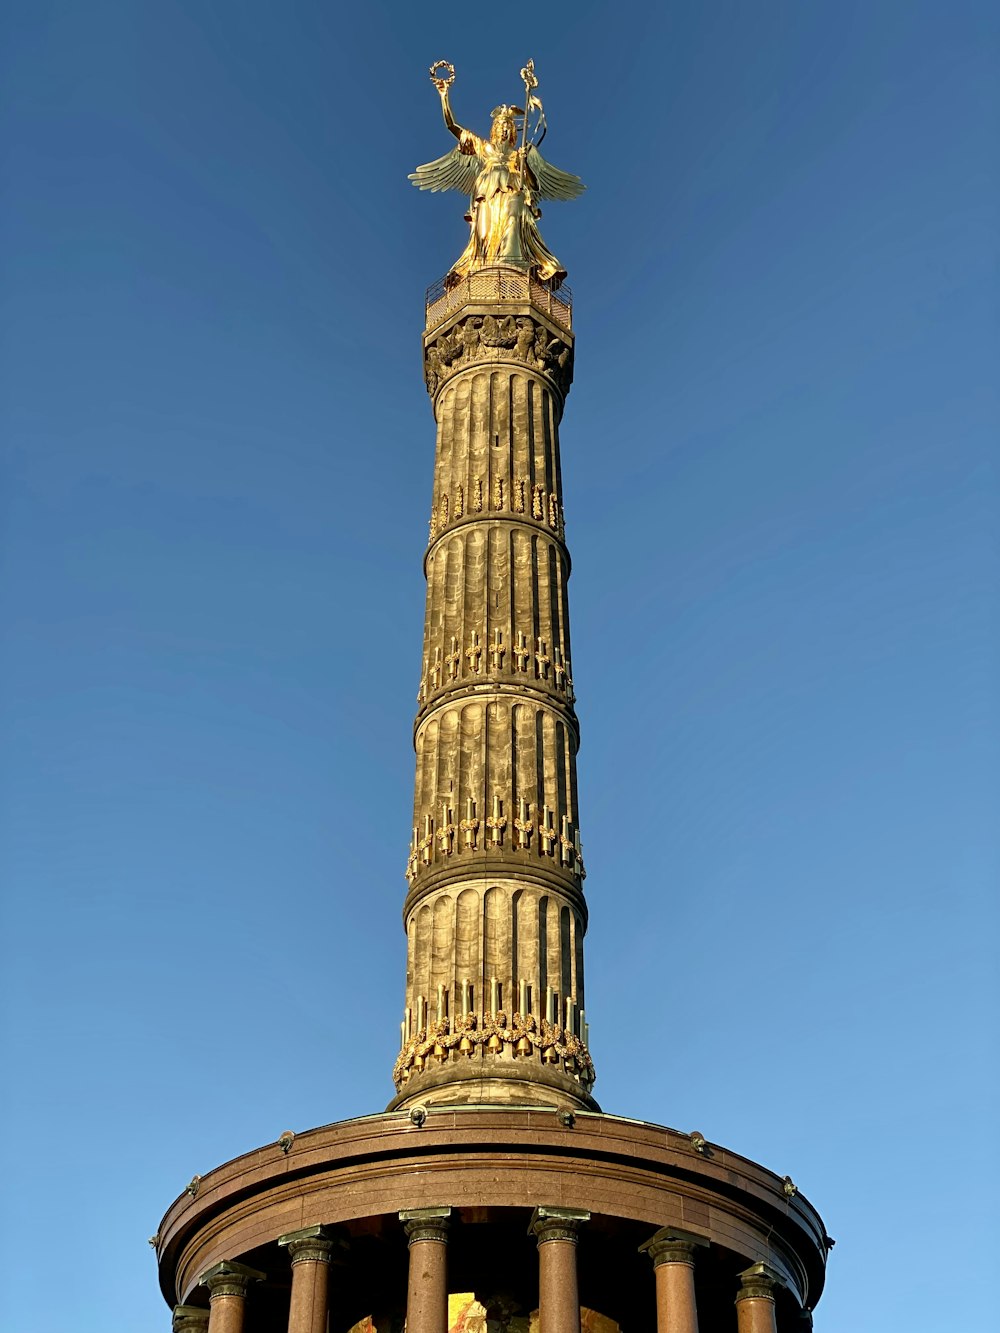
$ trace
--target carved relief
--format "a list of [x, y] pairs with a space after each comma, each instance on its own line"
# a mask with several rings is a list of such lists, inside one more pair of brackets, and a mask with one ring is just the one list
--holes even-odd
[[449, 672], [449, 678], [454, 681], [457, 677], [461, 658], [457, 638], [452, 637], [451, 644], [451, 651], [446, 659]]
[[563, 395], [568, 392], [572, 379], [572, 347], [561, 339], [550, 334], [545, 326], [526, 316], [514, 317], [509, 315], [501, 320], [492, 315], [470, 317], [458, 323], [427, 346], [424, 358], [425, 384], [432, 397], [444, 381], [461, 367], [476, 361], [511, 360], [522, 363], [548, 375]]
[[531, 359], [535, 341], [535, 326], [529, 318], [519, 318], [517, 322], [518, 329], [515, 354], [518, 360], [527, 362]]
[[502, 638], [502, 632], [498, 627], [494, 632], [493, 642], [490, 649], [490, 659], [491, 669], [496, 672], [502, 671], [503, 661], [506, 651]]
[[455, 826], [452, 821], [452, 812], [446, 802], [442, 808], [442, 823], [438, 830], [438, 844], [439, 850], [443, 855], [450, 856], [452, 852], [456, 830]]
[[538, 678], [548, 680], [548, 671], [551, 664], [551, 659], [548, 655], [546, 641], [541, 638], [537, 638], [537, 649], [535, 654]]
[[[503, 813], [503, 800], [494, 794], [491, 814], [483, 821], [479, 820], [475, 799], [467, 798], [465, 818], [456, 826], [450, 804], [443, 802], [441, 820], [436, 829], [431, 816], [424, 816], [424, 837], [418, 838], [415, 824], [408, 852], [405, 875], [412, 886], [421, 866], [430, 866], [434, 858], [434, 845], [436, 840], [438, 856], [444, 857], [470, 850], [477, 851], [480, 827], [486, 826], [484, 850], [502, 847], [507, 820]], [[513, 822], [515, 850], [530, 852], [533, 834], [538, 833], [538, 855], [558, 857], [559, 863], [582, 881], [586, 876], [582, 855], [580, 835], [567, 815], [562, 815], [558, 834], [555, 824], [556, 813], [544, 803], [539, 813], [537, 825], [532, 817], [532, 806], [526, 799], [518, 798], [518, 813]]]
[[503, 846], [503, 834], [507, 824], [507, 820], [502, 813], [502, 802], [498, 796], [494, 796], [492, 814], [486, 818], [486, 823], [490, 845], [497, 847]]
[[540, 844], [546, 855], [552, 855], [556, 837], [556, 831], [552, 824], [553, 812], [547, 807], [543, 807], [543, 813], [538, 831]]
[[593, 1062], [586, 1044], [576, 1033], [543, 1017], [515, 1012], [509, 1017], [504, 1010], [487, 1011], [480, 1016], [471, 1012], [451, 1018], [444, 1016], [418, 1030], [402, 1047], [393, 1069], [394, 1084], [398, 1091], [416, 1073], [426, 1068], [429, 1059], [445, 1060], [478, 1057], [536, 1058], [547, 1064], [561, 1063], [564, 1070], [589, 1090], [596, 1078]]
[[465, 849], [476, 850], [480, 822], [476, 815], [476, 802], [470, 798], [467, 802], [466, 816], [461, 822], [459, 826], [460, 831], [463, 835]]
[[[531, 492], [531, 516], [551, 529], [560, 540], [565, 540], [565, 526], [561, 504], [556, 493], [546, 494], [543, 484], [535, 484]], [[447, 527], [465, 516], [465, 498], [463, 486], [459, 484], [455, 489], [453, 503], [448, 493], [443, 493], [433, 506], [429, 524], [429, 542], [433, 542]], [[493, 478], [489, 500], [490, 508], [495, 512], [503, 512], [507, 507], [508, 488], [502, 475]], [[509, 488], [509, 512], [524, 514], [526, 501], [526, 478], [520, 477]], [[484, 512], [484, 487], [482, 478], [477, 477], [472, 484], [470, 498], [471, 512]]]
[[433, 843], [433, 822], [430, 816], [425, 816], [424, 823], [423, 835], [417, 845], [417, 850], [420, 861], [425, 866], [431, 864]]
[[[428, 666], [418, 688], [418, 703], [423, 706], [429, 694], [443, 687], [446, 667], [448, 681], [455, 683], [463, 673], [462, 664], [464, 658], [468, 674], [479, 675], [486, 658], [489, 674], [502, 674], [507, 651], [502, 630], [496, 627], [487, 651], [483, 645], [478, 631], [473, 631], [467, 647], [461, 651], [458, 639], [452, 636], [450, 652], [445, 657], [440, 647], [435, 648], [433, 661]], [[510, 671], [527, 673], [533, 658], [535, 679], [552, 684], [571, 701], [573, 697], [569, 663], [559, 647], [548, 648], [547, 641], [540, 637], [535, 640], [536, 647], [533, 653], [524, 631], [517, 631], [510, 658]]]
[[516, 847], [525, 850], [529, 849], [531, 837], [534, 829], [534, 825], [530, 818], [530, 810], [527, 802], [522, 798], [519, 802], [519, 816], [515, 819], [516, 841]]

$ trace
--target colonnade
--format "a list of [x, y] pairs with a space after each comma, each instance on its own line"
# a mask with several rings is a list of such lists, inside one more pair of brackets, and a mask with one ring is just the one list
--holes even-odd
[[[581, 1333], [576, 1251], [579, 1233], [591, 1215], [571, 1209], [536, 1207], [530, 1226], [538, 1247], [539, 1333]], [[448, 1333], [447, 1248], [451, 1208], [435, 1207], [399, 1213], [409, 1246], [406, 1333]], [[699, 1333], [694, 1276], [697, 1250], [709, 1244], [703, 1237], [664, 1227], [640, 1247], [651, 1261], [654, 1269], [657, 1333]], [[287, 1249], [291, 1261], [292, 1283], [287, 1333], [328, 1333], [328, 1272], [338, 1242], [317, 1225], [279, 1238], [278, 1244]], [[255, 1283], [266, 1278], [262, 1272], [236, 1262], [223, 1261], [203, 1273], [199, 1283], [209, 1291], [209, 1308], [182, 1304], [174, 1308], [172, 1333], [243, 1333], [245, 1308]], [[777, 1333], [774, 1290], [782, 1278], [769, 1266], [758, 1262], [739, 1274], [740, 1286], [735, 1298], [735, 1333]]]

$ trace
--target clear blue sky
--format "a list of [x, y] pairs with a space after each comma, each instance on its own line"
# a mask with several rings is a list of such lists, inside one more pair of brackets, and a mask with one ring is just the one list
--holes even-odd
[[426, 70], [440, 56], [457, 64], [456, 112], [481, 128], [533, 55], [550, 119], [546, 155], [590, 184], [581, 202], [546, 209], [544, 237], [568, 267], [577, 298], [578, 371], [562, 431], [591, 923], [588, 1010], [604, 1108], [701, 1132], [796, 1179], [837, 1237], [818, 1333], [981, 1328], [995, 1302], [995, 1177], [998, 732], [996, 285], [999, 10], [985, 0], [765, 0], [755, 3], [338, 6], [330, 0], [9, 0], [0, 19], [2, 334], [2, 870], [5, 899], [4, 1324], [15, 1333], [168, 1329], [146, 1238], [190, 1177], [281, 1133], [380, 1109], [389, 1097], [403, 982], [402, 906], [434, 427], [419, 370], [422, 294], [463, 246], [462, 199], [417, 194], [405, 175], [449, 146]]

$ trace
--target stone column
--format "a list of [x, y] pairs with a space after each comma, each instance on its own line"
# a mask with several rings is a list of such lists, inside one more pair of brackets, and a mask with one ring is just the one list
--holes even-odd
[[400, 1212], [399, 1218], [403, 1222], [409, 1245], [409, 1272], [406, 1323], [407, 1333], [448, 1333], [447, 1235], [451, 1207], [437, 1207]]
[[210, 1299], [210, 1314], [207, 1333], [243, 1333], [245, 1299], [248, 1287], [251, 1282], [263, 1280], [266, 1274], [236, 1262], [224, 1261], [215, 1265], [202, 1274], [198, 1284], [208, 1287]]
[[703, 1238], [664, 1227], [640, 1248], [653, 1262], [655, 1275], [657, 1316], [657, 1333], [699, 1333], [694, 1283], [694, 1251], [697, 1246], [709, 1243]]
[[174, 1307], [172, 1319], [172, 1333], [207, 1333], [209, 1318], [209, 1309], [204, 1307], [181, 1304]]
[[580, 1225], [590, 1219], [590, 1213], [568, 1209], [539, 1207], [532, 1217], [531, 1229], [537, 1238], [539, 1257], [539, 1333], [580, 1333], [580, 1306], [578, 1288], [576, 1249]]
[[774, 1294], [774, 1286], [782, 1282], [780, 1275], [766, 1264], [758, 1263], [739, 1274], [741, 1287], [736, 1299], [738, 1333], [777, 1333]]
[[292, 1281], [288, 1333], [326, 1333], [327, 1321], [329, 1268], [334, 1246], [333, 1240], [320, 1225], [279, 1236], [278, 1245], [288, 1249], [292, 1267]]

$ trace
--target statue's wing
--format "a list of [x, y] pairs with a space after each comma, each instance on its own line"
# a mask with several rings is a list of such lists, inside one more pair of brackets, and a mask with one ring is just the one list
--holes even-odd
[[478, 157], [473, 154], [463, 154], [457, 145], [446, 154], [432, 162], [419, 166], [408, 177], [415, 186], [421, 190], [437, 192], [455, 189], [471, 196], [475, 185], [480, 165]]
[[527, 152], [527, 160], [528, 166], [538, 183], [537, 196], [542, 199], [561, 200], [571, 200], [578, 196], [587, 188], [578, 176], [563, 171], [549, 164], [534, 145], [529, 145]]

